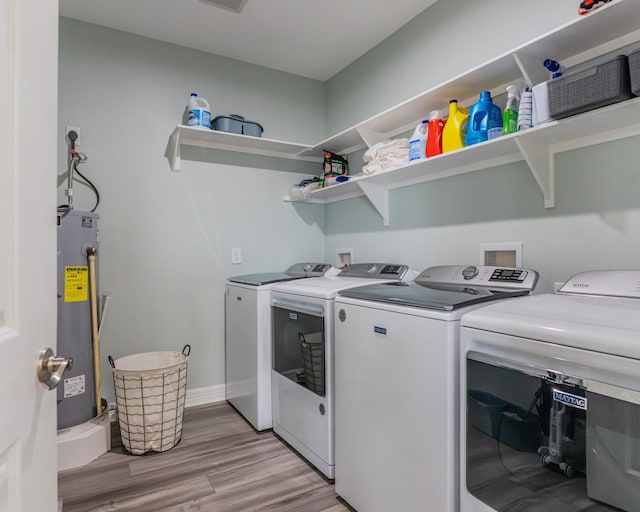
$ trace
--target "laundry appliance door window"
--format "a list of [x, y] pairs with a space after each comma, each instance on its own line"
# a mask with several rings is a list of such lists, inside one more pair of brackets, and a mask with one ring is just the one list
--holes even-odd
[[512, 361], [499, 360], [487, 354], [468, 352], [466, 360], [466, 390], [462, 391], [466, 404], [466, 487], [469, 493], [496, 511], [527, 511], [550, 510], [571, 512], [621, 510], [636, 512], [640, 510], [640, 405], [623, 399], [637, 393], [576, 375], [556, 374], [550, 370]]
[[273, 369], [280, 374], [320, 396], [325, 396], [325, 345], [324, 310], [314, 305], [273, 299]]

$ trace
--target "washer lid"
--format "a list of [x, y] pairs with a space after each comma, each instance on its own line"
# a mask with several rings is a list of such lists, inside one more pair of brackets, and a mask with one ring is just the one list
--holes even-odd
[[312, 277], [317, 277], [325, 275], [331, 267], [331, 264], [321, 263], [303, 263], [294, 264], [282, 273], [262, 273], [239, 276], [228, 278], [229, 282], [258, 286], [274, 283], [283, 282], [298, 279]]
[[464, 315], [461, 321], [463, 327], [567, 346], [604, 353], [640, 359], [640, 299], [629, 298], [585, 296], [581, 295], [540, 294], [489, 305]]
[[487, 287], [475, 286], [431, 284], [417, 283], [390, 282], [390, 283], [371, 284], [338, 292], [342, 296], [391, 304], [443, 311], [451, 311], [465, 306], [512, 297], [525, 295], [530, 292], [524, 289], [519, 290], [492, 289]]

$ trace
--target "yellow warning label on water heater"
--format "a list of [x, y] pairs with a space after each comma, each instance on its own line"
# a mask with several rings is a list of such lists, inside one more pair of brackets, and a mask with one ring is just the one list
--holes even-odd
[[88, 266], [65, 266], [64, 302], [80, 302], [88, 300]]

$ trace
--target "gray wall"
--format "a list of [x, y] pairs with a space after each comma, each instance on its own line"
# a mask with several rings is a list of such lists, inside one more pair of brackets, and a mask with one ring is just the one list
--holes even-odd
[[[189, 367], [189, 389], [224, 384], [224, 284], [227, 276], [282, 269], [295, 261], [321, 259], [324, 253], [324, 212], [321, 206], [311, 206], [298, 216], [292, 204], [281, 201], [290, 185], [313, 173], [318, 165], [187, 148], [183, 153], [182, 173], [171, 172], [165, 154], [171, 130], [180, 122], [191, 90], [209, 99], [214, 114], [239, 113], [264, 124], [266, 137], [306, 143], [323, 139], [324, 85], [315, 81], [72, 20], [60, 18], [59, 171], [66, 169], [64, 134], [66, 124], [81, 127], [81, 151], [88, 153], [89, 161], [79, 168], [100, 188], [100, 273], [102, 290], [111, 296], [101, 340], [105, 395], [112, 401], [112, 383], [105, 355], [118, 357], [137, 352], [181, 349], [186, 342], [193, 346]], [[76, 209], [90, 209], [93, 204], [93, 194], [76, 184]], [[243, 265], [231, 265], [230, 255], [232, 247], [242, 248]], [[64, 201], [62, 184], [59, 189], [60, 202]]]
[[[565, 280], [576, 271], [597, 268], [640, 268], [640, 169], [636, 162], [640, 138], [636, 137], [556, 155], [556, 208], [545, 210], [541, 191], [524, 162], [488, 169], [470, 174], [395, 190], [390, 193], [391, 226], [383, 227], [381, 218], [364, 197], [327, 205], [326, 232], [326, 258], [333, 257], [337, 248], [354, 248], [356, 261], [379, 260], [402, 260], [417, 270], [440, 264], [478, 264], [480, 243], [505, 242], [523, 242], [523, 265], [539, 270], [544, 278], [541, 289], [550, 290], [553, 282]], [[327, 129], [330, 134], [353, 125], [375, 114], [567, 22], [577, 16], [577, 2], [540, 1], [535, 3], [504, 0], [488, 0], [471, 9], [469, 2], [462, 0], [442, 0], [418, 16], [367, 54], [327, 82]]]

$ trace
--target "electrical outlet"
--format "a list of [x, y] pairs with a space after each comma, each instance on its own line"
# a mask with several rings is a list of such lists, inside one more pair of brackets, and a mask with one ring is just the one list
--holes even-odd
[[66, 127], [65, 136], [65, 140], [67, 144], [70, 144], [71, 142], [68, 136], [69, 132], [74, 131], [77, 133], [77, 138], [75, 142], [76, 149], [79, 145], [80, 147], [81, 132], [80, 127], [67, 125]]
[[344, 248], [342, 249], [336, 249], [336, 262], [335, 264], [336, 268], [341, 269], [345, 268], [354, 263], [353, 256], [354, 251], [353, 248]]
[[241, 248], [232, 248], [231, 253], [231, 263], [234, 264], [242, 264]]

